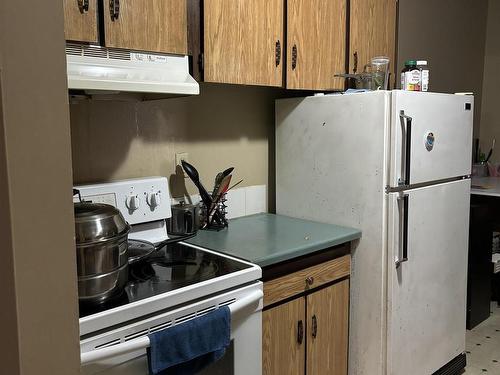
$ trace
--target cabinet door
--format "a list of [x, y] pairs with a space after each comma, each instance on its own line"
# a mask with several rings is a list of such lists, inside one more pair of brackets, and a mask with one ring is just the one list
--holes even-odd
[[305, 298], [299, 298], [287, 303], [263, 312], [263, 338], [262, 342], [263, 348], [263, 375], [279, 375], [283, 374], [292, 375], [303, 375], [305, 366]]
[[307, 375], [347, 375], [348, 343], [349, 281], [345, 280], [307, 296], [307, 313], [308, 325], [307, 330], [308, 334], [307, 349]]
[[[106, 6], [104, 11], [105, 39], [106, 46], [110, 47], [166, 53], [187, 54], [187, 5], [186, 0], [120, 0], [114, 13], [110, 6]], [[110, 5], [115, 2], [109, 0]]]
[[[365, 65], [369, 63], [371, 58], [377, 56], [385, 56], [390, 57], [391, 71], [394, 78], [395, 62], [396, 27], [397, 7], [396, 0], [350, 0], [350, 45], [349, 68], [351, 73], [358, 72], [362, 72]], [[390, 79], [393, 85], [394, 79]]]
[[64, 13], [65, 40], [93, 43], [98, 43], [97, 8], [97, 0], [63, 0]]
[[306, 89], [323, 90], [344, 89], [344, 79], [333, 77], [337, 73], [345, 73], [346, 65], [345, 51], [346, 47], [346, 0], [287, 0], [287, 15], [287, 88], [294, 89]]
[[284, 0], [204, 0], [204, 81], [226, 83], [271, 86], [283, 86], [283, 73], [282, 69], [284, 44], [283, 37]]

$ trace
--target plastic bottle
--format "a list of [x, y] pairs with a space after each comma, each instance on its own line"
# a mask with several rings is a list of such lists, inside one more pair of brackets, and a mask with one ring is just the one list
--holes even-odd
[[429, 74], [428, 64], [426, 60], [421, 60], [417, 61], [417, 67], [420, 71], [421, 78], [421, 82], [420, 87], [421, 85], [421, 91], [428, 91], [429, 87], [429, 78], [430, 72]]
[[421, 77], [420, 71], [417, 67], [417, 62], [414, 60], [409, 60], [405, 62], [405, 67], [401, 73], [401, 86], [402, 90], [413, 91], [420, 91], [420, 87]]

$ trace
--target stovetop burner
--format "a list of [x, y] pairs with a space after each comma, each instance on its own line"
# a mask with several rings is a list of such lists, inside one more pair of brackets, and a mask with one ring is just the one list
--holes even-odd
[[171, 282], [173, 283], [178, 282], [183, 283], [192, 279], [207, 279], [211, 276], [216, 275], [218, 268], [217, 264], [213, 262], [205, 264], [198, 264], [197, 262], [187, 261], [182, 261], [172, 262], [159, 259], [146, 262], [141, 262], [142, 264], [132, 268], [130, 273], [133, 279], [140, 281], [146, 281], [150, 280], [152, 283]]
[[90, 315], [174, 290], [251, 267], [251, 266], [226, 257], [201, 250], [183, 244], [175, 243], [169, 244], [155, 252], [145, 259], [131, 265], [129, 269], [129, 280], [121, 295], [114, 296], [99, 304], [80, 304], [80, 318]]

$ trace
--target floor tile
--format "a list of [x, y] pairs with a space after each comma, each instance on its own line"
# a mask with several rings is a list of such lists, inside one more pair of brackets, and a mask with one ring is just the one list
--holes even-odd
[[496, 303], [492, 303], [491, 309], [492, 313], [490, 318], [466, 333], [467, 368], [463, 374], [468, 375], [489, 374], [500, 375], [500, 309]]

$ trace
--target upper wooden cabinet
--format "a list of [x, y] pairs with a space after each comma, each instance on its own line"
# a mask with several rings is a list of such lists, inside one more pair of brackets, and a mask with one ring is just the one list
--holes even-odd
[[283, 23], [284, 0], [204, 0], [204, 81], [211, 82], [273, 86], [283, 86], [283, 51], [284, 47], [283, 32], [284, 28]]
[[[66, 40], [97, 44], [100, 40], [106, 47], [186, 55], [188, 50], [187, 33], [187, 0], [99, 0], [104, 13], [98, 18], [98, 0], [64, 0], [65, 30]], [[105, 35], [99, 35], [98, 19], [100, 18], [104, 23]]]
[[287, 0], [287, 15], [287, 88], [319, 90], [344, 89], [344, 79], [333, 77], [337, 73], [345, 73], [346, 27], [346, 0]]
[[386, 56], [390, 58], [391, 68], [393, 76], [395, 71], [395, 55], [396, 33], [397, 5], [396, 0], [350, 0], [350, 45], [349, 68], [350, 73], [358, 73], [362, 72], [365, 65], [369, 63], [372, 57], [381, 56]]
[[104, 1], [104, 9], [105, 45], [109, 47], [177, 54], [187, 54], [187, 5], [186, 0], [121, 0], [115, 3], [117, 8], [112, 7], [114, 1]]
[[64, 12], [65, 34], [66, 40], [75, 41], [79, 41], [91, 43], [98, 43], [98, 37], [97, 6], [97, 0], [63, 0]]

